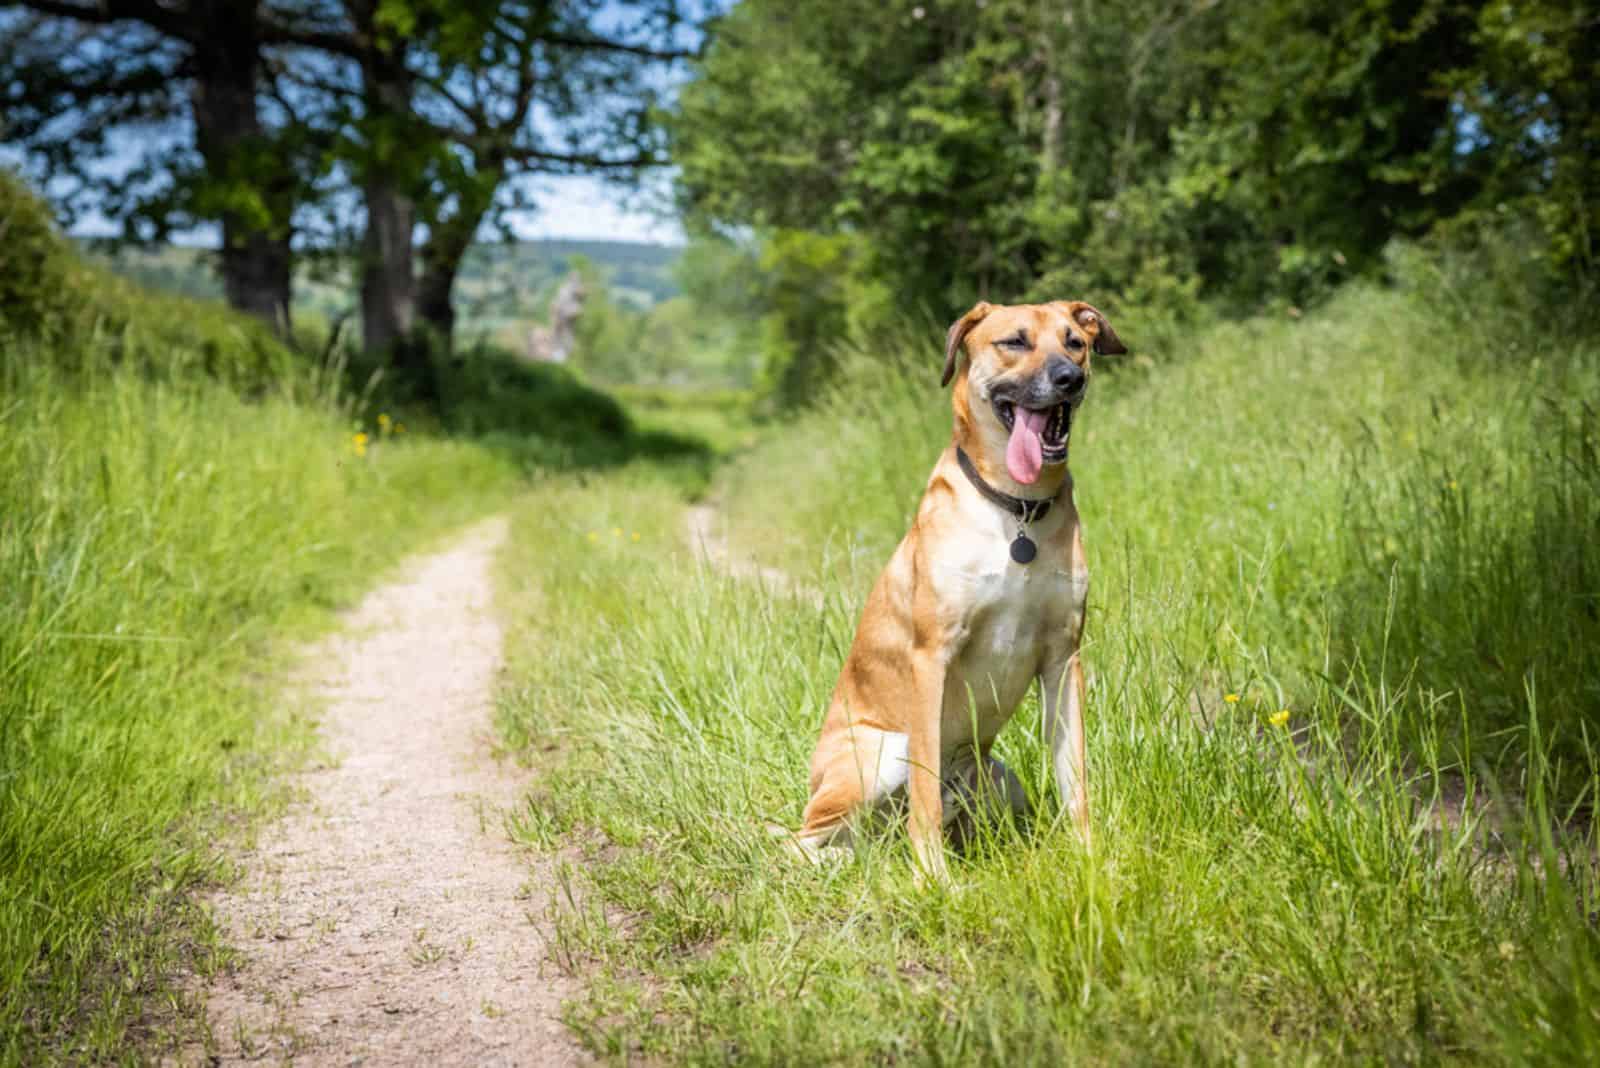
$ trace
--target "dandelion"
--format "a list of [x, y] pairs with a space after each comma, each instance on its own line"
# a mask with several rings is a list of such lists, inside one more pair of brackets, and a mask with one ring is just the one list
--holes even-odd
[[1237, 704], [1240, 700], [1240, 695], [1237, 693], [1226, 693], [1223, 698], [1224, 701], [1229, 704]]
[[586, 538], [591, 542], [597, 542], [599, 538], [599, 533], [596, 531], [589, 531]]
[[380, 428], [384, 430], [390, 429], [392, 421], [389, 415], [385, 413], [380, 413], [377, 417], [377, 422]]
[[619, 527], [612, 527], [612, 536], [620, 538], [623, 534], [623, 530]]
[[1275, 727], [1282, 727], [1286, 725], [1290, 717], [1290, 713], [1288, 709], [1281, 709], [1270, 716], [1268, 722]]
[[352, 440], [355, 446], [360, 447], [366, 446], [370, 440], [368, 435], [362, 431], [354, 434]]
[[1454, 491], [1458, 489], [1458, 482], [1453, 479], [1448, 482], [1448, 489]]
[[640, 536], [639, 532], [635, 531], [631, 533], [631, 541], [636, 542], [640, 541]]
[[355, 454], [359, 457], [365, 456], [369, 438], [367, 434], [363, 432], [358, 432], [352, 436], [352, 447]]

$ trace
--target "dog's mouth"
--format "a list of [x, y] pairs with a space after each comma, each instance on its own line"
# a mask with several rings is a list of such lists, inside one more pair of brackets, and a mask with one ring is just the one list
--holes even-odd
[[1063, 462], [1067, 457], [1073, 405], [1065, 401], [1044, 409], [1033, 409], [1019, 406], [1008, 400], [995, 399], [994, 406], [997, 417], [1010, 434], [1006, 455], [1008, 472], [1018, 483], [1031, 484], [1036, 480], [1043, 465]]

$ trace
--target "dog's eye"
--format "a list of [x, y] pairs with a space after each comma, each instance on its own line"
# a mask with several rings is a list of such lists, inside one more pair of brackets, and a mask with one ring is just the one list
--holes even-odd
[[1080, 338], [1075, 335], [1068, 335], [1066, 342], [1066, 347], [1073, 351], [1082, 351], [1085, 347], [1085, 342]]
[[1019, 334], [1006, 338], [999, 342], [1001, 346], [1014, 349], [1024, 349], [1031, 348], [1025, 335]]

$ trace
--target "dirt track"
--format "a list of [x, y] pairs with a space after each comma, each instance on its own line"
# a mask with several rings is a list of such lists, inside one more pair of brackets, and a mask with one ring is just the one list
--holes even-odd
[[573, 1064], [585, 1060], [559, 1020], [561, 1003], [578, 990], [548, 959], [546, 912], [549, 882], [505, 836], [501, 814], [519, 801], [522, 778], [490, 757], [494, 685], [501, 658], [502, 631], [492, 612], [491, 561], [508, 528], [502, 518], [473, 527], [452, 548], [409, 564], [402, 577], [369, 595], [339, 634], [306, 652], [305, 682], [326, 701], [322, 731], [331, 759], [301, 777], [306, 797], [243, 858], [244, 880], [211, 903], [228, 942], [242, 951], [241, 966], [205, 991], [213, 1046], [184, 1050], [180, 1063], [411, 1064], [446, 1066]]

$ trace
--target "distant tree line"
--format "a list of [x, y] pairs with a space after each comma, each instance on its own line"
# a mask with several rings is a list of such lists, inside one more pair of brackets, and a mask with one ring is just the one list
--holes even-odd
[[978, 299], [1075, 294], [1177, 314], [1202, 306], [1240, 312], [1273, 300], [1302, 303], [1344, 279], [1375, 271], [1389, 239], [1454, 231], [1522, 245], [1533, 273], [1574, 293], [1595, 276], [1600, 159], [1600, 14], [1587, 0], [1371, 0], [1345, 5], [1316, 0], [810, 0], [744, 0], [719, 22], [671, 123], [682, 203], [705, 232], [757, 237], [767, 289], [760, 299], [777, 390], [801, 398], [828, 349], [822, 340], [924, 309], [945, 315]]
[[291, 314], [291, 273], [297, 255], [353, 252], [358, 268], [364, 346], [391, 359], [425, 391], [431, 390], [432, 357], [453, 334], [455, 284], [466, 252], [482, 229], [522, 202], [514, 178], [531, 173], [626, 172], [661, 161], [661, 136], [653, 118], [659, 69], [686, 56], [678, 42], [685, 17], [677, 0], [513, 2], [509, 0], [17, 0], [0, 6], [0, 137], [23, 150], [67, 214], [98, 209], [120, 220], [129, 237], [156, 241], [177, 229], [210, 222], [221, 230], [219, 269], [228, 303], [288, 331]]

